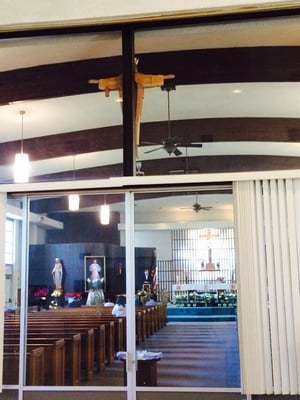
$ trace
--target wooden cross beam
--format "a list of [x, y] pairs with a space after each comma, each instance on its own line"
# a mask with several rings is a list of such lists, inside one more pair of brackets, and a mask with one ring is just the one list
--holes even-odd
[[207, 240], [209, 240], [213, 237], [217, 237], [219, 236], [218, 234], [214, 234], [214, 236], [211, 232], [211, 229], [209, 229], [208, 228], [207, 233], [206, 235], [200, 235], [201, 238], [207, 238]]
[[[210, 243], [208, 243], [208, 263], [206, 263], [205, 269], [208, 270], [215, 270], [215, 266], [213, 262], [212, 264], [212, 249]], [[205, 238], [209, 241], [212, 237], [217, 237], [220, 235], [216, 234], [212, 234], [211, 229], [208, 229], [206, 235], [200, 235], [201, 238]]]

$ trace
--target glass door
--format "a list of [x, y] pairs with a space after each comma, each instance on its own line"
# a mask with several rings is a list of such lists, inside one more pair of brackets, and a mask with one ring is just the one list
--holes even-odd
[[[124, 214], [125, 201], [124, 194], [108, 192], [106, 193], [80, 194], [79, 210], [69, 210], [69, 195], [41, 195], [28, 198], [28, 223], [20, 221], [20, 209], [27, 206], [21, 201], [9, 200], [11, 215], [15, 215], [15, 223], [23, 226], [28, 233], [20, 232], [15, 245], [18, 260], [24, 258], [25, 268], [19, 268], [19, 263], [15, 264], [13, 281], [17, 282], [13, 289], [15, 303], [20, 295], [21, 282], [25, 282], [25, 308], [19, 302], [14, 309], [9, 308], [5, 321], [5, 352], [14, 355], [15, 359], [10, 358], [10, 368], [5, 368], [4, 385], [17, 385], [19, 378], [19, 361], [23, 380], [24, 398], [34, 396], [33, 386], [40, 386], [51, 392], [61, 387], [67, 388], [66, 394], [84, 387], [89, 394], [89, 398], [106, 398], [105, 393], [108, 389], [114, 399], [126, 398], [126, 366], [121, 355], [127, 352], [126, 307], [123, 313], [115, 313], [115, 306], [120, 298], [125, 298], [126, 306], [126, 249], [121, 240], [120, 219]], [[103, 216], [103, 208], [108, 214]], [[23, 353], [20, 346], [25, 347]], [[17, 245], [22, 242], [22, 248]]]
[[232, 194], [230, 186], [225, 190], [219, 192], [216, 188], [202, 187], [196, 190], [164, 192], [136, 193], [134, 206], [136, 263], [135, 268], [135, 287], [136, 309], [141, 312], [141, 329], [137, 325], [137, 374], [138, 398], [142, 398], [144, 392], [149, 387], [168, 387], [170, 392], [179, 387], [194, 388], [198, 391], [206, 387], [239, 389], [240, 385], [239, 350], [236, 313], [237, 301], [237, 287], [235, 277], [235, 259]]

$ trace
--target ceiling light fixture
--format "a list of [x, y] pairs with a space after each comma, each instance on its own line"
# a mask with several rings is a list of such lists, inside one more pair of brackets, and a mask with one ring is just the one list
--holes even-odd
[[[80, 196], [77, 194], [71, 194], [68, 196], [69, 210], [72, 211], [78, 211], [79, 209], [80, 200]], [[73, 180], [75, 180], [75, 154], [73, 157]]]
[[29, 178], [29, 156], [28, 154], [23, 152], [23, 132], [24, 124], [23, 122], [25, 111], [20, 111], [21, 119], [22, 120], [21, 125], [21, 152], [16, 154], [15, 156], [14, 169], [14, 182], [17, 183], [24, 183], [28, 182]]
[[104, 204], [100, 206], [100, 223], [103, 225], [108, 225], [110, 220], [110, 208], [108, 204], [106, 204], [106, 199], [104, 196]]
[[144, 176], [144, 172], [141, 170], [142, 166], [142, 162], [140, 161], [136, 161], [136, 176]]
[[79, 210], [80, 196], [77, 194], [70, 194], [68, 197], [69, 206], [69, 210], [72, 211], [77, 211]]

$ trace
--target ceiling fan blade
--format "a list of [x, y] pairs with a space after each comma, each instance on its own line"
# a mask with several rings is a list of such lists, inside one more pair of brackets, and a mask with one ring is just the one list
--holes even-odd
[[173, 152], [176, 156], [179, 156], [183, 154], [178, 148], [175, 148]]
[[193, 147], [202, 148], [203, 147], [202, 143], [201, 143], [194, 142], [190, 143], [186, 146], [189, 147]]
[[149, 150], [144, 152], [144, 154], [150, 153], [161, 149], [164, 149], [164, 146], [160, 146], [162, 147], [158, 147], [154, 149]]
[[208, 211], [212, 209], [212, 207], [202, 207], [196, 208], [198, 207], [194, 208], [196, 207], [180, 207], [180, 209], [185, 210], [189, 210], [193, 211], [197, 213], [200, 211]]
[[161, 143], [153, 142], [144, 141], [140, 143], [142, 144], [140, 145], [161, 145]]

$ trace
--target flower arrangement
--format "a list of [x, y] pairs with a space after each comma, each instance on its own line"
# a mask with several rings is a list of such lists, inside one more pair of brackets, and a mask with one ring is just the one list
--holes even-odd
[[65, 297], [74, 298], [80, 298], [81, 296], [81, 292], [67, 292], [66, 294], [65, 292]]
[[53, 297], [61, 297], [62, 295], [62, 291], [61, 290], [57, 290], [57, 289], [53, 291], [51, 295]]
[[138, 290], [138, 296], [145, 296], [149, 293], [143, 289], [142, 288], [139, 292]]
[[35, 297], [39, 297], [42, 298], [47, 296], [49, 292], [49, 289], [47, 288], [41, 288], [37, 290], [33, 293]]
[[147, 296], [149, 295], [149, 292], [145, 291], [147, 290], [141, 289], [137, 294], [140, 301], [143, 305], [145, 304], [147, 300]]

